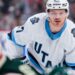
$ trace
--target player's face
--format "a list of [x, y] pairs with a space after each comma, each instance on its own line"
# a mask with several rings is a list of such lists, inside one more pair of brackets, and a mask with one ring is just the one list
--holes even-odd
[[62, 28], [67, 17], [67, 12], [66, 11], [62, 9], [63, 10], [57, 9], [54, 10], [54, 9], [51, 10], [49, 10], [48, 15], [49, 17], [50, 27], [53, 32], [57, 32], [60, 31], [61, 27]]

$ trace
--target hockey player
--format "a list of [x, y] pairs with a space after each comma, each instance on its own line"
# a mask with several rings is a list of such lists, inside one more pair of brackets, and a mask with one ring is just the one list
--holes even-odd
[[[71, 21], [67, 19], [69, 12], [69, 5], [67, 1], [68, 0], [48, 0], [46, 6], [46, 13], [40, 13], [29, 18], [24, 25], [20, 27], [16, 27], [11, 33], [10, 35], [10, 39], [11, 39], [15, 42], [16, 46], [23, 48], [23, 50], [20, 50], [23, 55], [25, 55], [29, 61], [30, 65], [40, 74], [45, 75], [46, 73], [46, 75], [50, 73], [56, 66], [63, 66], [63, 60], [65, 64], [66, 62], [66, 65], [72, 68], [74, 68], [75, 66], [75, 25]], [[24, 48], [25, 46], [25, 50]], [[72, 73], [71, 75], [73, 75]]]

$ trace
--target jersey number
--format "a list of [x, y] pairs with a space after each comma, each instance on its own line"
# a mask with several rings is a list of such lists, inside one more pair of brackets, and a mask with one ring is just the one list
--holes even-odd
[[18, 32], [22, 32], [24, 29], [24, 27], [21, 27], [21, 29], [16, 31], [18, 34]]

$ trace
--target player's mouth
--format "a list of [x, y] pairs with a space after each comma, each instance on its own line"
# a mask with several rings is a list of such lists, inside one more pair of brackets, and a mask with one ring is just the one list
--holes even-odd
[[55, 23], [58, 24], [62, 21], [59, 20], [55, 20]]
[[57, 23], [61, 22], [60, 19], [56, 18], [54, 21]]

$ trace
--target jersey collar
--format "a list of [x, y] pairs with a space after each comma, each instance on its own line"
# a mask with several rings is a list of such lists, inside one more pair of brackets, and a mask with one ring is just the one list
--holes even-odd
[[65, 29], [67, 24], [66, 20], [64, 24], [64, 25], [60, 31], [55, 34], [52, 33], [50, 28], [48, 19], [46, 19], [45, 24], [45, 28], [48, 35], [52, 40], [54, 40], [60, 37], [62, 33]]

